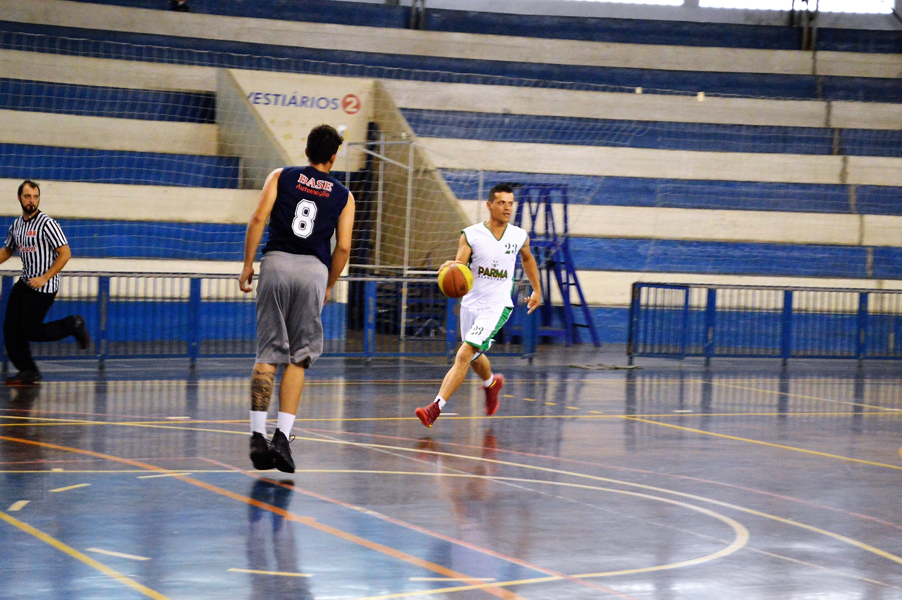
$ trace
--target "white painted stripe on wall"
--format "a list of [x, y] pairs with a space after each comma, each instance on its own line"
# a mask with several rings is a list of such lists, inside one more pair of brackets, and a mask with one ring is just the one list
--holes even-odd
[[[690, 240], [736, 242], [801, 244], [902, 246], [902, 217], [898, 216], [722, 210], [610, 206], [570, 204], [568, 222], [571, 235], [592, 237]], [[487, 219], [488, 212], [484, 201], [468, 200], [460, 202], [471, 221], [477, 222]], [[561, 205], [553, 205], [553, 213], [559, 229], [563, 223], [563, 210]], [[545, 230], [544, 219], [539, 218], [537, 231]]]
[[0, 142], [5, 143], [144, 152], [160, 152], [212, 156], [218, 153], [218, 129], [216, 125], [178, 122], [109, 118], [23, 111], [0, 110], [0, 122], [5, 123], [0, 130]]
[[[631, 287], [634, 282], [672, 283], [676, 284], [745, 285], [789, 287], [812, 287], [881, 290], [902, 290], [902, 280], [833, 279], [817, 278], [712, 275], [673, 273], [658, 273], [599, 271], [579, 271], [577, 275], [589, 305], [629, 307], [631, 295]], [[552, 298], [554, 303], [560, 303], [560, 295], [553, 291]]]
[[[224, 40], [338, 50], [486, 60], [499, 60], [533, 63], [720, 72], [775, 73], [807, 75], [814, 72], [815, 66], [812, 53], [797, 51], [668, 46], [525, 38], [519, 37], [362, 27], [318, 23], [312, 26], [308, 23], [172, 12], [93, 4], [70, 3], [59, 0], [0, 0], [0, 11], [8, 21], [94, 29], [102, 27], [115, 31]], [[833, 73], [861, 76], [884, 72], [885, 67], [863, 66], [853, 60], [836, 57], [829, 61]]]
[[[877, 290], [902, 290], [902, 280], [838, 279], [820, 278], [645, 272], [579, 270], [577, 274], [588, 304], [599, 306], [629, 306], [631, 285], [636, 281], [680, 284], [743, 285], [789, 287], [830, 287]], [[238, 290], [237, 278], [241, 270], [241, 262], [110, 259], [87, 259], [75, 257], [68, 264], [64, 272], [85, 271], [89, 272], [150, 273], [223, 274], [235, 276], [230, 280], [202, 283], [203, 298], [234, 299], [248, 297]], [[150, 279], [148, 283], [158, 296], [188, 298], [188, 285], [185, 281], [173, 282], [164, 289], [160, 288], [158, 280]], [[63, 277], [59, 298], [96, 293], [96, 281], [86, 290], [84, 284]], [[111, 291], [114, 297], [130, 297], [141, 293], [143, 289], [114, 282]], [[347, 282], [340, 279], [333, 293], [333, 301], [347, 302]], [[18, 266], [18, 260], [15, 256], [2, 266], [4, 272], [14, 272]], [[560, 304], [560, 296], [554, 288], [552, 292], [552, 303]], [[574, 302], [579, 299], [572, 291]], [[254, 268], [259, 274], [259, 264]]]
[[[782, 154], [702, 152], [631, 148], [577, 146], [431, 138], [419, 138], [436, 167], [442, 169], [471, 169], [556, 174], [685, 179], [834, 184], [841, 184], [842, 157]], [[862, 160], [857, 163], [860, 173], [854, 183], [868, 183], [881, 185], [882, 179], [864, 169], [872, 163], [865, 157], [850, 157], [850, 170], [853, 158]]]
[[132, 89], [147, 89], [202, 92], [214, 92], [216, 88], [216, 68], [209, 67], [96, 58], [6, 50], [0, 50], [0, 70], [5, 78], [71, 84], [114, 87]]
[[[71, 218], [215, 223], [247, 223], [256, 205], [260, 191], [253, 190], [107, 184], [61, 181], [37, 181], [41, 189], [41, 209], [53, 218]], [[0, 179], [0, 197], [11, 201], [0, 202], [0, 216], [19, 216], [21, 212], [15, 200], [20, 180]]]

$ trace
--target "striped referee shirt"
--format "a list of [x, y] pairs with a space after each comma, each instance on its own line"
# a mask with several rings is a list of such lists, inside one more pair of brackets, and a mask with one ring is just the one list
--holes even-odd
[[[26, 222], [23, 217], [16, 218], [10, 228], [4, 245], [13, 252], [18, 252], [23, 265], [22, 278], [26, 282], [31, 279], [43, 275], [51, 266], [58, 255], [57, 248], [69, 244], [59, 224], [52, 218], [37, 210], [35, 215]], [[56, 293], [59, 288], [59, 273], [49, 280], [47, 284], [37, 290], [46, 293]]]

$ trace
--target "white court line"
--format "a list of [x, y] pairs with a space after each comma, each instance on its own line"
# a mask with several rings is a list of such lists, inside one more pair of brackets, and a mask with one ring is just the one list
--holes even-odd
[[190, 472], [176, 472], [172, 473], [169, 473], [150, 475], [136, 477], [139, 479], [160, 478], [163, 477], [172, 477], [187, 476], [193, 474]]
[[19, 500], [11, 505], [8, 510], [10, 512], [15, 512], [20, 510], [30, 502], [27, 500]]
[[235, 568], [231, 568], [227, 571], [233, 572], [254, 574], [278, 576], [293, 577], [313, 577], [309, 574], [288, 572], [279, 572], [254, 570]]
[[466, 582], [478, 581], [489, 582], [496, 580], [493, 578], [480, 578], [462, 577], [458, 578], [442, 577], [436, 577], [432, 578], [426, 577], [411, 577], [408, 581], [417, 582], [436, 582], [434, 581], [451, 582], [455, 581]]
[[48, 491], [54, 493], [67, 491], [79, 488], [86, 487], [92, 485], [87, 483], [83, 483], [81, 484], [77, 484], [69, 486], [58, 488], [50, 490]]
[[121, 558], [139, 561], [143, 561], [150, 560], [149, 558], [128, 554], [105, 550], [97, 548], [89, 548], [85, 551]]

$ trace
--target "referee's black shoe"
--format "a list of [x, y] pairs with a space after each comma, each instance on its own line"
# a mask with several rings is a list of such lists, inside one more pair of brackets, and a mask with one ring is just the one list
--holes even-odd
[[90, 335], [87, 330], [84, 318], [80, 315], [75, 315], [73, 318], [73, 334], [80, 348], [84, 350], [88, 348], [90, 344]]
[[270, 443], [262, 433], [255, 432], [251, 435], [249, 456], [255, 469], [260, 470], [269, 470], [275, 468], [275, 463], [273, 457]]
[[7, 386], [16, 387], [34, 386], [39, 385], [42, 380], [42, 375], [37, 369], [20, 371], [15, 375], [5, 378], [5, 383]]
[[276, 429], [272, 437], [271, 444], [273, 460], [277, 469], [282, 472], [291, 473], [295, 473], [295, 466], [289, 446], [290, 441], [286, 437], [279, 429]]

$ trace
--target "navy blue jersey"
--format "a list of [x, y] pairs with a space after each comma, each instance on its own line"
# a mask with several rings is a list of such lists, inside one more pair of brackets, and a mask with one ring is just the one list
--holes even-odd
[[349, 190], [335, 178], [310, 166], [283, 168], [278, 180], [276, 200], [270, 215], [269, 234], [263, 253], [278, 251], [294, 254], [317, 256], [327, 267], [331, 266], [331, 239], [337, 226], [339, 217], [348, 202]]

